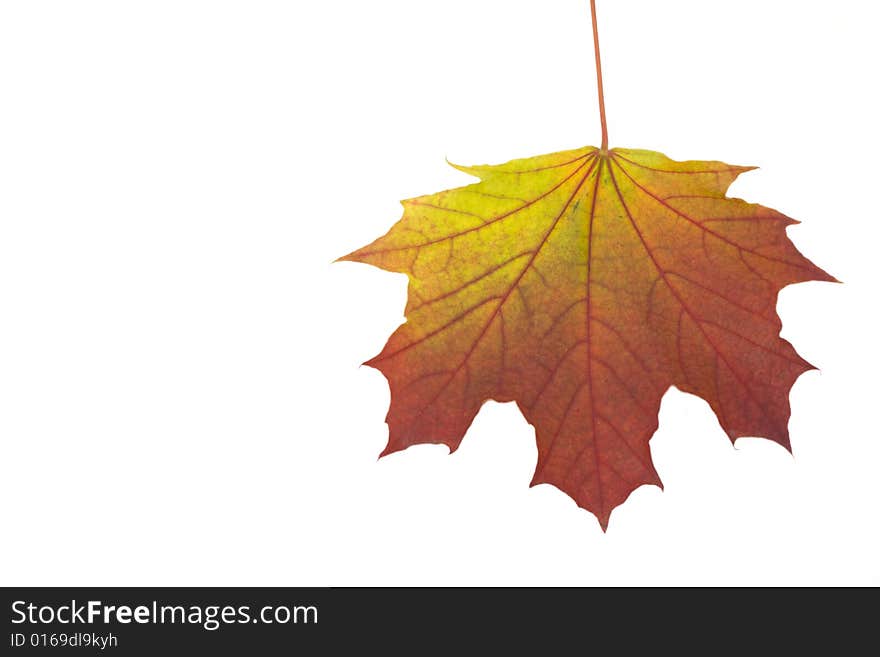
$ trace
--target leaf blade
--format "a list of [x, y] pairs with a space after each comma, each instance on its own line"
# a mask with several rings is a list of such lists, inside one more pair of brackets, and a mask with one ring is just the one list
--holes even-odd
[[405, 201], [403, 216], [384, 237], [344, 257], [409, 275], [407, 321], [394, 332], [382, 352], [366, 363], [383, 372], [391, 388], [388, 453], [422, 442], [445, 443], [454, 451], [484, 401], [516, 401], [528, 422], [535, 426], [539, 457], [532, 484], [551, 483], [565, 492], [607, 526], [611, 511], [641, 484], [662, 485], [651, 461], [648, 442], [656, 429], [660, 398], [672, 384], [707, 400], [731, 439], [746, 435], [761, 435], [788, 447], [789, 390], [799, 375], [811, 368], [779, 334], [782, 325], [775, 311], [776, 296], [784, 285], [809, 280], [835, 280], [800, 254], [784, 232], [795, 221], [771, 209], [725, 196], [738, 175], [752, 169], [711, 161], [678, 162], [652, 151], [587, 147], [493, 165], [457, 168], [479, 177], [479, 183]]

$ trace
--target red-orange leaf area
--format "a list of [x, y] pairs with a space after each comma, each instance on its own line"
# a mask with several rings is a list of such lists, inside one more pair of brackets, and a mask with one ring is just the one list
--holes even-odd
[[661, 484], [651, 460], [649, 440], [657, 428], [660, 398], [671, 385], [707, 400], [731, 440], [744, 436], [764, 436], [788, 448], [789, 390], [798, 376], [811, 368], [780, 335], [781, 322], [774, 308], [781, 287], [806, 280], [835, 280], [802, 256], [785, 234], [794, 220], [769, 208], [725, 196], [729, 185], [745, 168], [708, 161], [678, 162], [652, 151], [586, 148], [497, 164], [457, 168], [481, 178], [476, 184], [404, 201], [404, 215], [381, 239], [342, 258], [409, 275], [406, 321], [393, 333], [381, 353], [366, 363], [386, 375], [391, 389], [387, 454], [418, 443], [442, 443], [455, 450], [485, 400], [515, 401], [537, 434], [538, 460], [532, 484], [552, 483], [596, 516], [604, 529], [613, 509], [641, 484]]

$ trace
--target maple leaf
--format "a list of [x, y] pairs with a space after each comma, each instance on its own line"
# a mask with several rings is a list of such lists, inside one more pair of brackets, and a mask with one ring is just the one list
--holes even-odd
[[552, 483], [597, 517], [604, 530], [612, 510], [641, 484], [662, 485], [650, 458], [649, 440], [657, 428], [660, 399], [671, 385], [707, 400], [731, 440], [744, 436], [763, 436], [789, 448], [789, 390], [799, 375], [812, 367], [780, 336], [781, 322], [774, 309], [779, 290], [786, 285], [809, 280], [835, 280], [800, 254], [785, 233], [794, 220], [774, 210], [725, 195], [736, 176], [750, 169], [711, 161], [677, 161], [647, 150], [608, 149], [603, 110], [603, 145], [516, 160], [497, 166], [456, 167], [481, 179], [476, 184], [404, 201], [404, 215], [383, 237], [341, 259], [366, 263], [409, 276], [406, 322], [393, 333], [381, 353], [366, 363], [384, 373], [390, 384], [389, 439], [383, 455], [420, 443], [444, 443], [454, 452], [484, 401], [515, 401], [536, 432], [538, 460], [532, 484]]

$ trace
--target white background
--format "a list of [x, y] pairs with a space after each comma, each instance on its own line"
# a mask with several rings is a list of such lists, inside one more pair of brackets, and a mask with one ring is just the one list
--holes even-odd
[[597, 143], [599, 135], [587, 0], [481, 0], [38, 2], [0, 3], [0, 565], [0, 583], [8, 585], [675, 584], [880, 584], [877, 394], [878, 206], [877, 4], [861, 0], [811, 1], [599, 0], [611, 145], [659, 150], [676, 159], [714, 159], [762, 167], [737, 181], [731, 192], [803, 220], [789, 234], [803, 252], [846, 284], [807, 283], [785, 289], [778, 303], [785, 337], [822, 372], [807, 372], [792, 389], [793, 456], [765, 439], [741, 439], [733, 449], [705, 402], [671, 389], [664, 399], [651, 451], [667, 490], [644, 486], [612, 515], [609, 532], [554, 487], [528, 487], [536, 459], [533, 431], [512, 405], [486, 403], [458, 452], [422, 445], [377, 461], [386, 439], [387, 383], [377, 371], [357, 365], [375, 354], [403, 317], [405, 277], [334, 259], [382, 234], [402, 213], [398, 200], [470, 182], [444, 162], [487, 163]]

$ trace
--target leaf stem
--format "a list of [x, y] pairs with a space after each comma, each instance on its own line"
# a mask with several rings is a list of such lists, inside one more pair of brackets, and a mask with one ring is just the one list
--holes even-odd
[[590, 0], [595, 58], [597, 78], [598, 99], [602, 134], [602, 140], [600, 149], [603, 153], [607, 151], [608, 147], [608, 138], [604, 99], [600, 53], [595, 0]]

